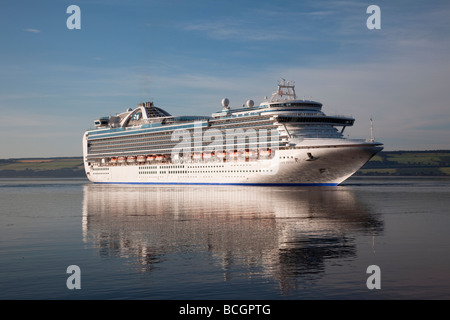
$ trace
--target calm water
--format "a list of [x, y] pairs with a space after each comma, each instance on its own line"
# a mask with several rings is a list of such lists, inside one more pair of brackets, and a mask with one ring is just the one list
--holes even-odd
[[[450, 179], [439, 178], [354, 178], [338, 187], [308, 187], [162, 186], [132, 186], [94, 185], [83, 180], [0, 180], [0, 299], [269, 299], [282, 300], [305, 299], [450, 299]], [[70, 275], [65, 272], [69, 265], [79, 265], [81, 289], [68, 290], [66, 281]], [[366, 269], [371, 265], [379, 265], [381, 289], [368, 289], [366, 282], [369, 276]]]

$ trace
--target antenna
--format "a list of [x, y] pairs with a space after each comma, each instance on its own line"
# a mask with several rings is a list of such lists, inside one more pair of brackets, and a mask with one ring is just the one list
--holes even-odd
[[373, 121], [371, 116], [370, 119], [370, 141], [373, 142], [374, 142], [373, 129]]

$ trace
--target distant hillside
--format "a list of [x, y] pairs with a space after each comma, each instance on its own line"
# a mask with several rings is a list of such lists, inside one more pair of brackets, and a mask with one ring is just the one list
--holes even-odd
[[40, 158], [18, 159], [0, 159], [0, 178], [37, 178], [54, 177], [58, 178], [79, 177], [86, 177], [84, 170], [82, 157], [69, 157], [65, 158]]
[[441, 150], [439, 151], [382, 151], [374, 157], [359, 170], [356, 175], [375, 175], [380, 176], [384, 175], [393, 176], [450, 176], [450, 150]]
[[[440, 150], [438, 151], [382, 151], [362, 167], [356, 174], [359, 176], [450, 176], [450, 150]], [[42, 178], [46, 177], [51, 178], [65, 178], [86, 177], [84, 170], [82, 157], [62, 157], [60, 158], [46, 158], [0, 159], [0, 178]]]

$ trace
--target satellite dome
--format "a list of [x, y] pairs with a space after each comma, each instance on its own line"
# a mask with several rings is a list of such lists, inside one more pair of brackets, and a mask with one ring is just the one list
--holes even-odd
[[253, 107], [254, 105], [254, 101], [252, 100], [248, 100], [246, 103], [247, 107]]
[[228, 107], [229, 103], [229, 99], [228, 98], [224, 98], [223, 100], [222, 98], [222, 106], [224, 107]]

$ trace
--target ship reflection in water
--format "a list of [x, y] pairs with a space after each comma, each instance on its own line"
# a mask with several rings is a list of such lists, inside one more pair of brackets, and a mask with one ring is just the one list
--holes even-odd
[[[219, 271], [220, 278], [226, 281], [236, 272], [245, 273], [245, 277], [259, 277], [276, 281], [283, 293], [295, 287], [298, 278], [317, 279], [324, 273], [326, 261], [340, 259], [353, 259], [356, 255], [355, 237], [359, 235], [375, 235], [383, 230], [383, 225], [365, 204], [359, 202], [351, 189], [344, 187], [303, 188], [281, 187], [169, 186], [156, 187], [120, 185], [84, 185], [83, 218], [83, 239], [85, 243], [96, 248], [101, 256], [131, 258], [141, 271], [156, 272], [154, 267], [181, 260], [174, 258], [174, 254], [183, 254], [183, 258], [193, 253], [208, 253], [204, 255], [196, 255], [204, 258], [205, 269], [213, 267]], [[198, 271], [186, 270], [187, 274]]]

